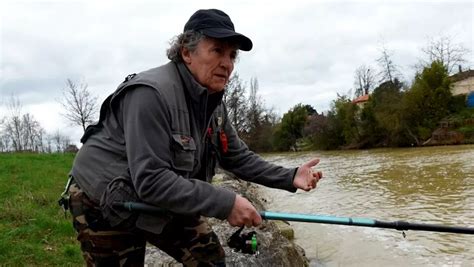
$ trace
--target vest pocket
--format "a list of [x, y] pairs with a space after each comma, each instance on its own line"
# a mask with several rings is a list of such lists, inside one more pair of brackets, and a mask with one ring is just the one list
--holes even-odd
[[191, 136], [178, 134], [173, 134], [173, 143], [172, 147], [173, 153], [173, 161], [172, 163], [174, 168], [181, 171], [190, 172], [193, 170], [195, 153], [196, 149], [196, 145], [194, 140]]

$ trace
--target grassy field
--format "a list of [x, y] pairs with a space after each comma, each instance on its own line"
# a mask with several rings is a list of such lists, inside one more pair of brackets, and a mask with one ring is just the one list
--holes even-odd
[[70, 154], [41, 154], [15, 153], [13, 154], [0, 154], [0, 266], [79, 266], [83, 265], [79, 244], [76, 240], [76, 236], [71, 224], [71, 216], [69, 213], [66, 218], [64, 213], [57, 203], [59, 197], [64, 188], [74, 155]]

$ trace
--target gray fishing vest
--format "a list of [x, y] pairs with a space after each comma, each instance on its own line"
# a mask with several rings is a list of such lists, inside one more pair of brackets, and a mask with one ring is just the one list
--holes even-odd
[[[176, 172], [185, 177], [197, 174], [199, 178], [211, 181], [216, 163], [216, 152], [218, 141], [218, 134], [220, 130], [225, 112], [223, 104], [218, 105], [211, 119], [209, 126], [212, 130], [203, 145], [201, 132], [196, 134], [196, 122], [188, 101], [189, 96], [186, 90], [195, 88], [186, 88], [176, 64], [171, 62], [166, 65], [137, 74], [130, 74], [114, 93], [108, 96], [101, 106], [99, 121], [87, 128], [81, 140], [83, 144], [93, 135], [102, 130], [104, 121], [109, 115], [114, 119], [107, 119], [109, 131], [124, 132], [118, 122], [120, 122], [115, 113], [121, 97], [126, 92], [140, 86], [150, 87], [158, 91], [160, 96], [164, 98], [164, 102], [168, 104], [170, 116], [170, 127], [172, 132], [173, 144], [178, 144], [176, 156], [171, 164]], [[120, 224], [124, 218], [130, 218], [129, 214], [112, 209], [111, 205], [113, 201], [133, 201], [136, 196], [134, 192], [129, 173], [117, 174], [117, 184], [111, 181], [106, 180], [94, 189], [93, 195], [95, 199], [100, 198], [100, 204], [105, 217], [113, 224]], [[137, 224], [140, 228], [154, 232], [158, 232], [170, 217], [152, 218], [142, 214], [138, 219]], [[200, 168], [196, 169], [192, 168], [196, 157], [201, 155], [194, 155], [197, 145], [205, 149]], [[182, 136], [194, 136], [190, 143], [183, 140]], [[127, 163], [125, 151], [123, 156], [124, 160], [121, 166]], [[120, 199], [123, 194], [125, 199]], [[119, 214], [118, 218], [113, 214]], [[128, 169], [121, 167], [122, 170]], [[138, 197], [135, 201], [139, 201]]]
[[[171, 127], [174, 132], [190, 133], [189, 114], [184, 91], [186, 89], [182, 87], [181, 78], [175, 64], [170, 62], [166, 65], [148, 70], [141, 73], [128, 75], [122, 84], [120, 84], [114, 93], [108, 96], [101, 106], [99, 121], [92, 125], [88, 126], [83, 136], [80, 141], [83, 143], [94, 133], [102, 128], [102, 123], [106, 117], [108, 112], [114, 111], [116, 103], [116, 99], [128, 90], [135, 88], [138, 86], [147, 86], [158, 90], [158, 88], [173, 88], [176, 90], [159, 90], [161, 95], [165, 98], [170, 107], [172, 107], [171, 114]], [[117, 131], [120, 126], [118, 124], [113, 126], [115, 126]], [[113, 121], [118, 121], [116, 117]]]

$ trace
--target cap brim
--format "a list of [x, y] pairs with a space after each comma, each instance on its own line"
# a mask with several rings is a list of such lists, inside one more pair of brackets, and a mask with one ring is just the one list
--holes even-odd
[[252, 49], [253, 45], [252, 41], [247, 37], [239, 33], [235, 32], [231, 30], [219, 28], [206, 28], [199, 30], [205, 35], [213, 38], [222, 39], [231, 39], [237, 41], [235, 42], [239, 44], [239, 49], [245, 51], [249, 51]]

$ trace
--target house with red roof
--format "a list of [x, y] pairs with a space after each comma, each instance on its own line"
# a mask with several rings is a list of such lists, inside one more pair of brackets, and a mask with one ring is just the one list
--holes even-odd
[[366, 103], [367, 103], [369, 99], [369, 95], [367, 94], [365, 95], [363, 95], [358, 97], [353, 100], [352, 99], [352, 103], [357, 105], [360, 109], [362, 109]]

